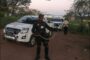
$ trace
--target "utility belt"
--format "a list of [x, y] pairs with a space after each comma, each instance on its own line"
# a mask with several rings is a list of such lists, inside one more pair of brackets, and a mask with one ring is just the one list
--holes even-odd
[[37, 35], [37, 33], [32, 36], [37, 37], [39, 37], [46, 40], [49, 40], [50, 36], [51, 37], [50, 33], [40, 33], [42, 34], [38, 33]]
[[40, 35], [34, 35], [34, 37], [39, 37], [45, 40], [49, 40], [49, 36], [47, 35], [44, 36], [39, 34]]

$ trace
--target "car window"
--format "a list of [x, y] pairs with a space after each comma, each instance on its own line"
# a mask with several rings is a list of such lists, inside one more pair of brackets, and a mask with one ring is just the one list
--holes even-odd
[[63, 22], [63, 19], [53, 19], [50, 21], [59, 22]]
[[23, 17], [17, 21], [21, 23], [32, 24], [37, 21], [37, 18], [35, 17]]

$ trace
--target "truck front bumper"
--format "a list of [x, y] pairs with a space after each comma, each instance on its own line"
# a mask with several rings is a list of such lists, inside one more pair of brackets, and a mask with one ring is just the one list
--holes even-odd
[[4, 38], [11, 39], [11, 40], [15, 40], [17, 38], [5, 35]]

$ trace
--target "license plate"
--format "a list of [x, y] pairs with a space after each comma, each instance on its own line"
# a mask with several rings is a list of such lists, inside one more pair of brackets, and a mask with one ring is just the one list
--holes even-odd
[[10, 32], [7, 32], [6, 35], [10, 36], [14, 36], [14, 34]]

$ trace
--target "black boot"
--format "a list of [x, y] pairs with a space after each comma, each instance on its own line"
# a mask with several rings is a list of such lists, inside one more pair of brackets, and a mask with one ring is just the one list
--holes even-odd
[[45, 57], [46, 60], [50, 60], [50, 58], [49, 57]]
[[39, 46], [37, 46], [36, 55], [35, 60], [39, 60], [40, 59], [40, 55], [41, 47]]
[[45, 46], [45, 58], [46, 60], [50, 60], [49, 56], [48, 55], [48, 46]]
[[40, 56], [36, 56], [35, 60], [40, 60]]

